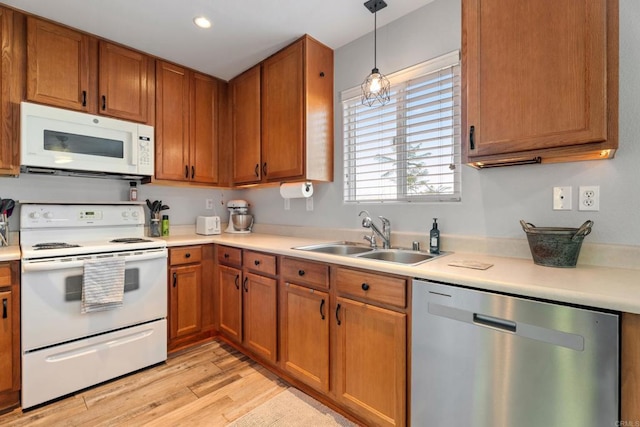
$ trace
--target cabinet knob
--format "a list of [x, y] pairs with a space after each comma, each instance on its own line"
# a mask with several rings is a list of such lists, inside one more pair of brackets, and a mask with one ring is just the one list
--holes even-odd
[[226, 259], [228, 259], [230, 255], [228, 253], [224, 253], [223, 257]]
[[325, 77], [325, 73], [324, 72], [320, 72], [319, 76], [320, 74], [320, 77]]
[[300, 276], [304, 276], [305, 275], [305, 271], [301, 269], [301, 270], [298, 271], [298, 275]]
[[256, 266], [260, 265], [260, 261], [258, 260], [254, 260], [254, 265]]
[[364, 284], [363, 282], [361, 286], [364, 291], [365, 291], [369, 290], [370, 286], [369, 284], [365, 282]]
[[185, 256], [185, 258], [190, 258], [191, 256], [191, 254], [190, 253], [186, 253]]

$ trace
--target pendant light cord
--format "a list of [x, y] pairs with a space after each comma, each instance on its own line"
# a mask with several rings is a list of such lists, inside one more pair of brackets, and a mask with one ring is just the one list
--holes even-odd
[[374, 69], [377, 69], [377, 10], [374, 14]]

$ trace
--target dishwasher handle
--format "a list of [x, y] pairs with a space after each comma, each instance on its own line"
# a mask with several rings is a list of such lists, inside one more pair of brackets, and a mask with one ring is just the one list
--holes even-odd
[[502, 330], [514, 333], [516, 333], [517, 326], [516, 322], [511, 321], [504, 319], [477, 313], [473, 313], [473, 321], [475, 324], [488, 327]]

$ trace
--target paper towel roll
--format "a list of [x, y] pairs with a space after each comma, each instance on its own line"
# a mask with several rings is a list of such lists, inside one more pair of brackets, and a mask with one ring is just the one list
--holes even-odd
[[283, 198], [310, 198], [313, 194], [313, 187], [311, 182], [303, 182], [301, 183], [284, 183], [280, 185], [280, 193]]

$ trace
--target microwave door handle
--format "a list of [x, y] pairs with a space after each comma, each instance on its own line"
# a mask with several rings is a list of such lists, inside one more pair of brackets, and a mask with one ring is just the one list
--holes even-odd
[[137, 140], [137, 136], [132, 135], [131, 152], [131, 156], [130, 165], [137, 166], [138, 164], [138, 149], [139, 141]]

